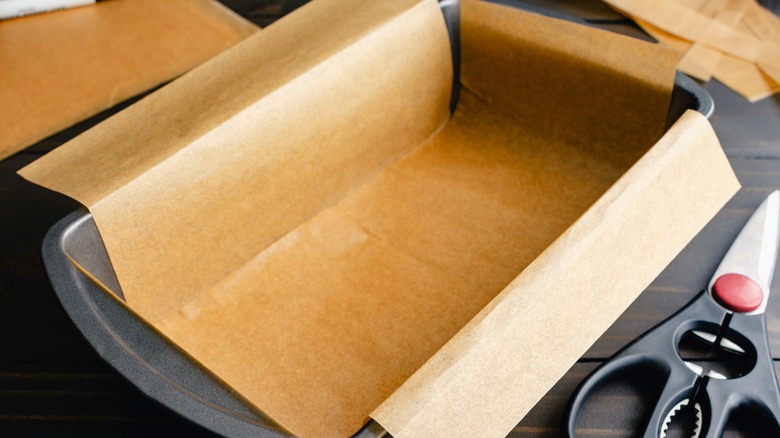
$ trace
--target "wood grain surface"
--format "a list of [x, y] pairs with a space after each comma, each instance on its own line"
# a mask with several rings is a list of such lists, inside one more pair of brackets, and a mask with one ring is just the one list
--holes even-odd
[[[211, 436], [144, 397], [135, 388], [103, 363], [74, 327], [62, 309], [43, 270], [40, 252], [43, 235], [55, 222], [79, 206], [74, 201], [31, 184], [16, 175], [17, 170], [129, 104], [133, 99], [63, 132], [57, 134], [0, 163], [0, 436], [186, 436], [190, 437]], [[687, 303], [706, 283], [736, 234], [765, 196], [780, 185], [780, 98], [774, 96], [752, 105], [714, 81], [705, 86], [715, 99], [715, 112], [711, 120], [744, 188], [739, 192], [565, 376], [512, 431], [510, 437], [557, 437], [563, 409], [573, 390], [584, 377], [610, 355]], [[652, 389], [641, 376], [614, 381], [598, 391], [590, 400], [578, 424], [578, 437], [632, 437], [644, 410], [653, 404]], [[304, 0], [222, 0], [229, 7], [263, 27], [299, 6]], [[602, 27], [637, 36], [639, 31], [593, 0], [586, 2], [555, 2], [551, 0], [532, 3], [563, 7], [566, 13], [590, 19]], [[746, 413], [733, 419], [726, 437], [768, 436], [766, 431]], [[776, 359], [780, 351], [780, 299], [770, 300], [767, 312], [770, 344]], [[774, 290], [780, 288], [780, 275], [775, 275]]]

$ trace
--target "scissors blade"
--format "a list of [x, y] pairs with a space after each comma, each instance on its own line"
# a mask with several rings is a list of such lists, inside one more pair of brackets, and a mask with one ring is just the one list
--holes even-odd
[[[753, 214], [741, 231], [718, 267], [708, 286], [708, 293], [723, 306], [723, 287], [718, 288], [717, 282], [722, 286], [730, 278], [746, 277], [754, 282], [760, 289], [759, 293], [761, 301], [753, 310], [748, 311], [736, 310], [746, 314], [758, 314], [765, 311], [773, 273], [775, 268], [780, 240], [780, 191], [774, 191], [763, 202]], [[726, 306], [730, 310], [735, 310]]]

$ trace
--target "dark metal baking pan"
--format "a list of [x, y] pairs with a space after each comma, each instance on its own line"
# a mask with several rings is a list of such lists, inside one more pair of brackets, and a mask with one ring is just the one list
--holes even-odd
[[[44, 263], [55, 291], [66, 312], [89, 343], [93, 346], [100, 356], [143, 393], [175, 412], [210, 431], [229, 437], [257, 437], [266, 438], [286, 436], [284, 430], [265, 417], [215, 376], [196, 363], [190, 356], [128, 309], [121, 301], [122, 293], [99, 234], [90, 214], [83, 209], [67, 216], [50, 229], [43, 243]], [[712, 98], [693, 81], [678, 73], [668, 119], [674, 121], [687, 109], [694, 109], [709, 117], [713, 109]], [[458, 65], [458, 2], [453, 0], [440, 3], [451, 35], [454, 59]], [[379, 437], [387, 434], [376, 423], [370, 422], [356, 436], [363, 438]], [[113, 297], [107, 293], [92, 279], [76, 268], [71, 260], [79, 264], [96, 279], [117, 293], [118, 297]], [[453, 89], [453, 101], [457, 100], [457, 89]]]

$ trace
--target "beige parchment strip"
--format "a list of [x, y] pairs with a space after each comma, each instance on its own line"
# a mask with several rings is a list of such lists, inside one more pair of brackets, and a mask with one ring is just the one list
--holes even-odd
[[744, 22], [753, 33], [757, 37], [763, 40], [769, 40], [780, 44], [780, 19], [772, 12], [767, 10], [753, 0], [743, 0], [747, 5], [747, 9], [745, 13]]
[[[679, 69], [695, 78], [705, 81], [709, 81], [721, 58], [721, 52], [707, 46], [701, 42], [695, 41], [691, 47], [680, 60], [678, 64]], [[710, 0], [699, 10], [703, 15], [711, 17], [717, 22], [732, 28], [736, 27], [744, 15], [747, 8], [748, 4], [745, 0]]]
[[776, 80], [780, 80], [780, 45], [772, 41], [763, 41], [751, 35], [744, 34], [736, 30], [672, 0], [608, 0], [609, 4], [634, 17], [638, 17], [659, 28], [690, 41], [697, 41], [722, 52], [743, 60], [753, 62], [757, 65], [769, 76]]
[[638, 26], [659, 42], [681, 54], [681, 56], [689, 49], [693, 42], [691, 42], [672, 34], [653, 25], [637, 17], [632, 17]]
[[758, 67], [754, 64], [743, 60], [726, 55], [724, 55], [719, 62], [713, 74], [715, 78], [751, 102], [755, 102], [772, 95], [780, 91], [780, 85], [767, 75]]
[[[780, 91], [780, 85], [767, 75], [754, 63], [721, 53], [717, 65], [712, 73], [715, 78], [751, 102], [755, 102]], [[637, 24], [646, 32], [665, 45], [681, 53], [686, 51], [692, 46], [690, 42], [662, 30], [657, 27], [638, 18], [633, 17]], [[677, 65], [683, 72], [694, 76], [698, 73], [694, 70], [689, 71], [686, 64]], [[737, 29], [744, 33], [748, 29], [743, 29], [745, 21]], [[748, 16], [746, 12], [746, 22]]]

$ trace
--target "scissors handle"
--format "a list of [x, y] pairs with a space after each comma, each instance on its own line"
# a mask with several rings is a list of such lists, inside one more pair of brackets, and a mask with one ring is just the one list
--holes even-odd
[[655, 347], [659, 340], [645, 337], [639, 339], [618, 353], [591, 373], [580, 385], [571, 397], [564, 413], [564, 422], [560, 436], [567, 438], [574, 438], [577, 419], [586, 402], [591, 395], [606, 382], [628, 374], [641, 373], [656, 379], [663, 387], [655, 407], [643, 420], [643, 432], [636, 436], [658, 437], [661, 425], [667, 413], [681, 400], [685, 399], [694, 387], [699, 377], [684, 366], [674, 366], [669, 360], [663, 350], [676, 353], [664, 347], [660, 352]]
[[638, 338], [600, 366], [580, 384], [570, 399], [564, 413], [561, 436], [565, 438], [573, 438], [578, 416], [589, 396], [606, 382], [622, 375], [636, 372], [657, 379], [662, 388], [654, 408], [644, 419], [642, 429], [637, 436], [658, 438], [663, 422], [672, 408], [686, 398], [693, 399], [698, 385], [703, 385], [702, 395], [696, 400], [703, 399], [702, 410], [705, 417], [703, 427], [706, 437], [721, 437], [730, 413], [741, 407], [753, 407], [774, 425], [778, 425], [777, 417], [780, 413], [780, 393], [775, 375], [766, 332], [766, 322], [764, 314], [748, 316], [736, 314], [730, 317], [729, 336], [739, 338], [741, 344], [754, 346], [745, 353], [754, 355], [755, 365], [749, 372], [737, 378], [720, 380], [704, 377], [690, 369], [679, 355], [677, 347], [683, 335], [691, 330], [705, 330], [716, 333], [721, 326], [728, 312], [713, 301], [706, 291], [702, 291], [682, 309]]
[[742, 334], [749, 338], [753, 350], [747, 352], [755, 362], [754, 367], [748, 372], [741, 376], [728, 379], [711, 379], [707, 382], [705, 392], [706, 398], [701, 405], [706, 419], [703, 437], [713, 438], [722, 436], [731, 413], [742, 408], [749, 409], [758, 418], [762, 419], [766, 425], [774, 430], [775, 436], [780, 436], [780, 391], [767, 336], [765, 313], [755, 315], [746, 315], [734, 314], [729, 327], [729, 332]]

